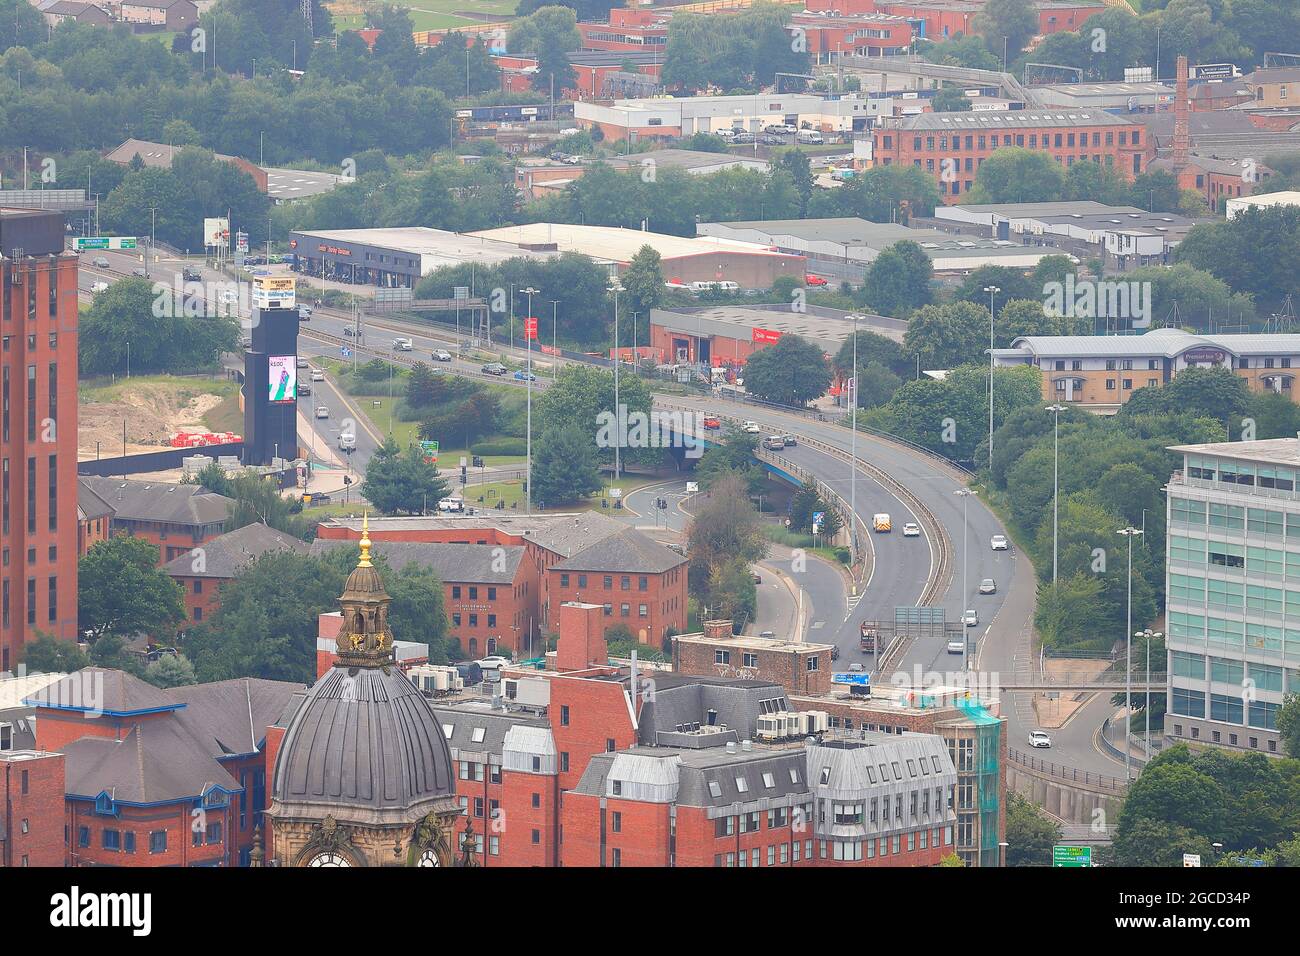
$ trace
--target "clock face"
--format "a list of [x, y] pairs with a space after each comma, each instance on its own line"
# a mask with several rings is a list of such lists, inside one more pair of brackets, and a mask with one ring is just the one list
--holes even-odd
[[308, 867], [350, 867], [351, 863], [344, 857], [336, 853], [330, 852], [318, 854], [310, 859], [308, 863]]
[[436, 853], [431, 849], [426, 849], [419, 858], [418, 866], [423, 867], [436, 867], [441, 864]]

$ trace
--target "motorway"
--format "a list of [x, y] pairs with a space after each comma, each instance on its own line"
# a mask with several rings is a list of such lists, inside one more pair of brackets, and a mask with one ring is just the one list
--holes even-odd
[[[1015, 550], [992, 552], [989, 538], [1005, 532], [996, 516], [976, 497], [968, 499], [968, 525], [963, 546], [963, 478], [955, 469], [894, 443], [861, 432], [857, 435], [858, 459], [885, 472], [924, 503], [947, 534], [951, 558], [935, 600], [953, 621], [968, 607], [977, 610], [981, 623], [970, 631], [976, 643], [971, 668], [996, 686], [997, 675], [1028, 676], [1033, 665], [1030, 641], [1036, 582], [1032, 567]], [[920, 602], [936, 560], [935, 531], [896, 494], [859, 467], [856, 478], [856, 513], [868, 528], [874, 512], [889, 512], [895, 530], [889, 534], [867, 534], [872, 552], [867, 579], [860, 593], [848, 594], [845, 575], [822, 559], [792, 560], [779, 570], [807, 595], [807, 640], [838, 645], [841, 668], [856, 661], [873, 670], [871, 658], [859, 650], [858, 623], [865, 619], [892, 619], [894, 608]], [[430, 358], [432, 348], [454, 349], [454, 335], [440, 327], [385, 317], [368, 319], [362, 331], [362, 344], [404, 364], [417, 359], [458, 374], [483, 377], [475, 362], [433, 363]], [[848, 453], [852, 434], [843, 426], [801, 414], [739, 403], [721, 397], [672, 397], [671, 405], [760, 422], [765, 432], [792, 433]], [[1093, 739], [1098, 725], [1112, 710], [1104, 694], [1097, 694], [1065, 727], [1052, 731], [1055, 748], [1041, 755], [1061, 765], [1112, 775], [1123, 766], [1100, 750]], [[961, 655], [949, 654], [943, 637], [914, 640], [890, 669], [893, 682], [952, 684], [961, 668]], [[802, 444], [783, 450], [782, 457], [814, 474], [848, 502], [852, 497], [853, 471], [848, 462], [827, 451]], [[336, 356], [343, 327], [352, 323], [349, 314], [320, 307], [303, 329], [301, 352], [308, 356]], [[1039, 729], [1029, 704], [1028, 692], [1002, 694], [1010, 746], [1022, 749], [1029, 731]], [[345, 400], [330, 382], [314, 383], [312, 400], [330, 405], [331, 418], [314, 424], [314, 440], [336, 443]], [[141, 264], [138, 256], [101, 252], [114, 265], [109, 274], [91, 267], [83, 255], [82, 287], [128, 275]], [[352, 466], [361, 472], [383, 436], [358, 415], [357, 449]], [[182, 263], [164, 260], [150, 267], [154, 280], [170, 282]], [[644, 525], [655, 521], [648, 493], [640, 497], [628, 498]], [[412, 338], [413, 351], [392, 353], [391, 341], [396, 333]], [[909, 520], [922, 524], [923, 537], [904, 538], [900, 528]], [[779, 603], [768, 602], [754, 625], [779, 617]], [[979, 581], [992, 576], [999, 589], [994, 595], [978, 595]], [[495, 343], [492, 350], [521, 360], [524, 352]], [[667, 519], [684, 525], [685, 515], [671, 502]], [[221, 280], [219, 274], [205, 270], [205, 280]], [[532, 387], [541, 390], [548, 384], [543, 377]], [[508, 377], [496, 381], [524, 387]], [[569, 363], [546, 356], [547, 363]]]

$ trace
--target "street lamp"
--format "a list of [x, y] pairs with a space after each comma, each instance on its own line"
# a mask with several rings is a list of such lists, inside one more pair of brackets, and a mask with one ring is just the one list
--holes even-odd
[[624, 289], [615, 277], [608, 288], [614, 295], [614, 402], [615, 424], [615, 447], [614, 480], [619, 481], [621, 466], [621, 436], [622, 418], [619, 405], [619, 367], [620, 363], [619, 350], [618, 319], [618, 296]]
[[1151, 757], [1150, 716], [1151, 697], [1150, 684], [1151, 675], [1150, 664], [1151, 643], [1155, 639], [1163, 639], [1164, 633], [1157, 631], [1153, 631], [1149, 628], [1137, 633], [1133, 636], [1144, 639], [1146, 650], [1146, 661], [1145, 670], [1146, 674], [1145, 713], [1145, 762], [1149, 764]]
[[994, 341], [995, 297], [1001, 290], [998, 286], [989, 285], [982, 290], [990, 296], [990, 307], [989, 392], [989, 421], [988, 456], [990, 471], [992, 467], [993, 449], [994, 409], [993, 397]]
[[1131, 712], [1131, 647], [1133, 634], [1131, 625], [1132, 615], [1132, 558], [1133, 538], [1144, 534], [1140, 529], [1131, 526], [1118, 530], [1117, 533], [1126, 537], [1128, 545], [1128, 563], [1126, 649], [1125, 725], [1124, 732], [1126, 781], [1131, 781], [1131, 748], [1128, 741], [1128, 724]]
[[[530, 286], [519, 290], [528, 296], [528, 316], [524, 333], [527, 355], [526, 378], [527, 405], [526, 444], [526, 477], [525, 481], [526, 513], [531, 514], [531, 395], [532, 389], [531, 342], [536, 333], [536, 319], [533, 315], [531, 304], [532, 296], [540, 292], [534, 288]], [[532, 323], [532, 332], [527, 326], [528, 321]]]
[[952, 493], [962, 498], [963, 516], [962, 575], [962, 616], [963, 638], [962, 666], [964, 671], [968, 670], [968, 649], [969, 641], [965, 634], [965, 603], [968, 599], [967, 557], [968, 551], [967, 543], [968, 531], [967, 506], [970, 497], [976, 495], [976, 491], [969, 488], [962, 488]]
[[[858, 403], [857, 362], [858, 330], [859, 313], [848, 316], [853, 322], [853, 334], [852, 364], [849, 394], [849, 409], [851, 420], [851, 472], [850, 543], [851, 557], [856, 563], [857, 553], [857, 545], [856, 477], [858, 469], [856, 450], [856, 414]], [[851, 583], [851, 594], [856, 595], [856, 579]]]
[[550, 300], [553, 306], [553, 348], [558, 357], [558, 300]]
[[1053, 574], [1052, 581], [1055, 590], [1058, 578], [1059, 524], [1059, 413], [1065, 410], [1065, 406], [1055, 403], [1044, 410], [1054, 413], [1054, 453], [1053, 484]]

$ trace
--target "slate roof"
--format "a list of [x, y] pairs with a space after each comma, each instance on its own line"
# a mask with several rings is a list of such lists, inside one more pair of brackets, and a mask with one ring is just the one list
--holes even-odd
[[665, 572], [686, 563], [687, 559], [635, 529], [629, 529], [623, 532], [604, 539], [580, 551], [574, 556], [561, 561], [553, 566], [554, 570], [588, 572], [624, 572], [648, 574]]
[[[491, 530], [523, 537], [548, 550], [567, 557], [600, 540], [623, 531], [628, 527], [625, 523], [597, 512], [588, 511], [560, 514], [532, 515], [479, 514], [472, 516], [388, 517], [374, 517], [370, 519], [370, 533], [377, 548], [382, 543], [384, 531], [452, 530], [464, 532], [467, 540], [477, 532]], [[327, 526], [344, 527], [359, 534], [362, 524], [362, 518], [338, 517], [321, 522]]]
[[1132, 120], [1095, 108], [1059, 107], [1033, 110], [923, 113], [904, 118], [897, 126], [883, 128], [907, 132], [920, 131], [1000, 132], [1007, 130], [1066, 127], [1083, 127], [1130, 126], [1135, 125]]
[[28, 700], [36, 706], [62, 710], [80, 710], [96, 708], [108, 715], [129, 715], [178, 709], [184, 705], [173, 699], [168, 693], [125, 671], [95, 667], [88, 667], [67, 676], [31, 695]]
[[234, 579], [247, 567], [264, 554], [273, 551], [291, 551], [304, 555], [310, 550], [309, 545], [298, 538], [260, 523], [254, 523], [216, 537], [202, 545], [203, 560], [200, 565], [192, 552], [187, 552], [164, 564], [162, 570], [170, 575], [177, 576], [223, 579]]
[[78, 481], [78, 507], [80, 520], [94, 520], [105, 517], [111, 517], [113, 513], [113, 507], [83, 481]]
[[136, 804], [162, 803], [200, 796], [214, 784], [234, 792], [242, 789], [236, 780], [211, 756], [194, 746], [194, 740], [180, 727], [167, 719], [137, 723], [121, 740], [96, 736], [83, 737], [64, 746], [66, 773], [65, 794], [93, 798], [106, 791], [115, 801]]
[[111, 508], [116, 520], [158, 522], [190, 526], [200, 526], [225, 522], [235, 502], [198, 485], [93, 476], [79, 476], [79, 483], [88, 488]]
[[518, 715], [476, 707], [446, 707], [432, 706], [432, 712], [441, 729], [454, 757], [462, 753], [491, 755], [492, 759], [486, 762], [499, 763], [504, 750], [506, 736], [514, 728], [523, 726], [548, 729], [549, 725], [543, 719]]
[[[372, 550], [375, 555], [382, 556], [393, 570], [400, 570], [410, 564], [431, 568], [443, 582], [512, 585], [525, 552], [524, 546], [505, 546], [380, 540], [373, 543]], [[341, 547], [356, 545], [353, 541], [317, 538], [310, 546], [311, 554], [323, 554]]]
[[184, 706], [176, 715], [178, 722], [215, 757], [252, 753], [261, 749], [268, 726], [272, 725], [295, 695], [302, 692], [302, 685], [291, 682], [252, 678], [239, 678], [231, 680], [177, 687], [165, 691], [166, 695]]

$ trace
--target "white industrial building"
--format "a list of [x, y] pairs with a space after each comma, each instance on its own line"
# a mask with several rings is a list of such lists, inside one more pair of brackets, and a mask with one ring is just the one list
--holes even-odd
[[1240, 197], [1227, 200], [1225, 206], [1226, 218], [1232, 219], [1248, 208], [1267, 208], [1285, 206], [1300, 206], [1300, 191], [1279, 191], [1279, 192]]
[[574, 117], [578, 126], [588, 129], [599, 128], [607, 140], [620, 140], [633, 133], [636, 138], [689, 136], [699, 132], [707, 133], [730, 129], [758, 132], [770, 124], [787, 124], [799, 127], [804, 123], [821, 132], [848, 132], [870, 128], [875, 117], [892, 115], [894, 98], [847, 95], [832, 99], [816, 94], [779, 94], [628, 99], [605, 103], [581, 101], [574, 102]]

